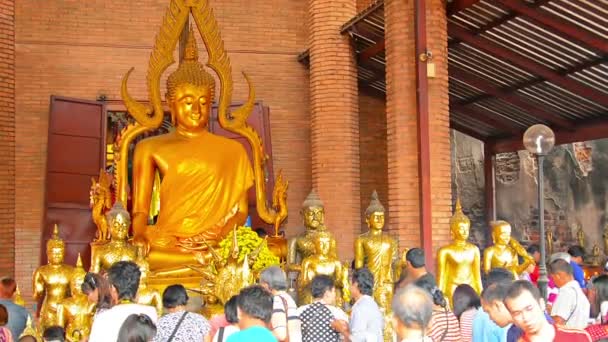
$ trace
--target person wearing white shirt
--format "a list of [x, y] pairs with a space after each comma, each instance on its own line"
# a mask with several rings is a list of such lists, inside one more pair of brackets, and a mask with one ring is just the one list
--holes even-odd
[[582, 290], [578, 282], [574, 279], [572, 266], [567, 261], [560, 259], [556, 259], [550, 265], [550, 272], [555, 284], [560, 289], [556, 300], [551, 309], [551, 315], [557, 325], [559, 325], [574, 329], [583, 329], [587, 327], [590, 315], [590, 303]]
[[135, 303], [141, 273], [138, 265], [130, 261], [121, 261], [112, 265], [108, 271], [108, 279], [110, 283], [110, 290], [113, 301], [117, 303], [115, 306], [98, 314], [94, 319], [89, 338], [89, 342], [104, 342], [117, 340], [119, 331], [126, 318], [133, 314], [144, 314], [148, 316], [154, 324], [157, 324], [158, 318], [156, 310], [154, 307]]

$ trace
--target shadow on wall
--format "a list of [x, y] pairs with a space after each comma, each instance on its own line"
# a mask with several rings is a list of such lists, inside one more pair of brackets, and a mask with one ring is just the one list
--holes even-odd
[[[548, 156], [544, 165], [545, 183], [545, 228], [553, 230], [554, 244], [554, 251], [563, 250], [573, 244], [578, 244], [577, 232], [579, 225], [582, 229], [585, 251], [590, 254], [596, 243], [606, 255], [602, 234], [608, 222], [608, 139], [557, 146]], [[525, 244], [539, 241], [536, 174], [537, 168], [535, 160], [526, 150], [515, 153], [500, 154], [496, 158], [496, 206], [497, 218], [510, 222], [513, 228], [513, 236]], [[458, 132], [452, 131], [452, 185], [454, 194], [459, 193], [463, 204], [463, 208], [472, 221], [471, 241], [483, 247], [491, 243], [484, 213], [483, 146], [481, 142]]]

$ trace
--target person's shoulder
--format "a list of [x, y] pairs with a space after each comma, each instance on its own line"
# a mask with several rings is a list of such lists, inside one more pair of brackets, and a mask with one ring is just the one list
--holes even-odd
[[554, 325], [556, 332], [556, 341], [558, 336], [571, 339], [570, 342], [587, 341], [591, 341], [591, 336], [586, 330], [572, 329], [561, 326]]

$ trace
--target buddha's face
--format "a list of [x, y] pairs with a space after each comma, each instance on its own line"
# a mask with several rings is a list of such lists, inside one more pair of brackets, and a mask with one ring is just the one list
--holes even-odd
[[70, 286], [71, 293], [81, 294], [82, 292], [82, 285], [84, 282], [84, 280], [86, 273], [82, 272], [80, 272], [77, 274], [71, 279]]
[[383, 228], [385, 223], [385, 214], [382, 212], [372, 212], [366, 220], [366, 222], [369, 228], [379, 230]]
[[126, 240], [128, 236], [129, 223], [125, 216], [121, 214], [117, 214], [114, 218], [111, 224], [111, 229], [112, 239], [119, 240]]
[[493, 239], [495, 244], [502, 245], [506, 245], [509, 243], [511, 236], [511, 226], [507, 224], [501, 224], [493, 228]]
[[49, 264], [56, 265], [62, 264], [64, 260], [65, 252], [65, 251], [64, 247], [60, 246], [52, 246], [48, 248], [47, 249], [47, 256]]
[[316, 250], [318, 254], [325, 256], [329, 255], [329, 254], [331, 247], [331, 237], [327, 236], [320, 236], [316, 239], [315, 244]]
[[470, 230], [470, 223], [464, 222], [465, 221], [462, 221], [458, 222], [454, 222], [451, 226], [451, 231], [454, 239], [457, 240], [467, 240], [469, 236]]
[[315, 230], [316, 229], [323, 224], [324, 220], [324, 207], [308, 207], [303, 210], [304, 225], [309, 229]]
[[210, 98], [211, 92], [209, 87], [200, 86], [196, 86], [189, 84], [180, 84], [175, 88], [174, 97], [171, 101], [170, 105], [173, 117], [175, 118], [177, 126], [183, 128], [190, 130], [195, 130], [203, 128], [207, 126], [209, 120], [210, 106], [212, 101]]

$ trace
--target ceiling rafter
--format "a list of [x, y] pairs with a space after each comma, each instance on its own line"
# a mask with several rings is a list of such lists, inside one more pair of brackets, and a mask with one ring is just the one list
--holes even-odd
[[460, 105], [450, 102], [450, 107], [451, 111], [457, 112], [463, 115], [490, 126], [500, 131], [507, 133], [511, 135], [516, 135], [521, 133], [522, 131], [514, 122], [507, 119], [499, 115], [496, 115], [485, 110], [481, 108], [477, 108], [470, 106], [464, 106]]
[[483, 142], [486, 142], [488, 138], [473, 130], [465, 126], [461, 125], [457, 123], [452, 120], [451, 122], [450, 120], [450, 128], [451, 128], [465, 134], [477, 139]]
[[582, 97], [590, 99], [604, 106], [608, 107], [608, 95], [593, 88], [571, 79], [566, 78], [555, 71], [541, 64], [507, 49], [483, 37], [477, 36], [465, 29], [453, 23], [448, 23], [448, 30], [450, 35], [478, 49], [490, 54], [508, 61], [520, 68], [537, 75], [556, 85]]

